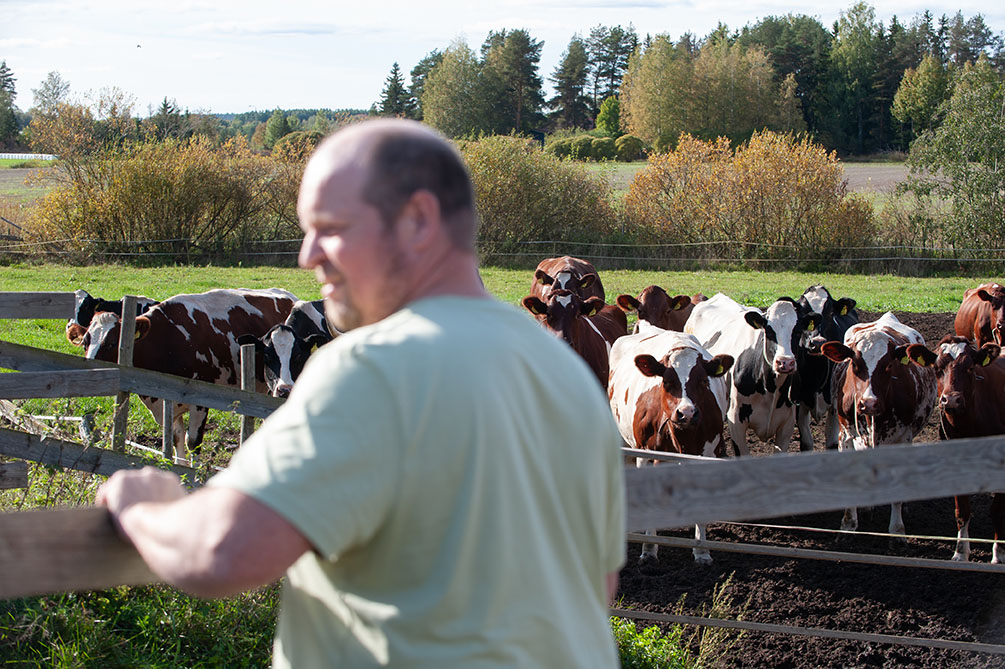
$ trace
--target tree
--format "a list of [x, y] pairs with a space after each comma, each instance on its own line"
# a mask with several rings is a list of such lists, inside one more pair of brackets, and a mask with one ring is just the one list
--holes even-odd
[[596, 119], [596, 127], [610, 137], [616, 138], [621, 134], [620, 123], [619, 100], [614, 96], [610, 96], [603, 101]]
[[584, 94], [589, 70], [586, 43], [578, 36], [574, 36], [563, 55], [561, 61], [552, 74], [551, 80], [555, 85], [556, 96], [547, 102], [555, 111], [553, 115], [559, 128], [583, 128], [588, 127], [590, 120], [589, 98]]
[[10, 94], [12, 101], [16, 96], [16, 92], [15, 85], [16, 79], [10, 69], [7, 65], [5, 60], [0, 61], [0, 91], [4, 91]]
[[638, 46], [638, 37], [632, 24], [626, 29], [619, 26], [610, 27], [599, 25], [591, 30], [587, 43], [592, 75], [592, 93], [594, 110], [598, 108], [601, 102], [611, 96], [618, 96], [622, 80], [627, 69], [629, 58]]
[[1002, 213], [1005, 209], [1005, 114], [1005, 80], [991, 66], [987, 57], [982, 54], [974, 64], [966, 63], [946, 104], [944, 120], [935, 130], [925, 133], [912, 144], [909, 162], [912, 174], [909, 186], [920, 195], [932, 194], [943, 199], [953, 207], [947, 225], [947, 232], [951, 241], [964, 247], [999, 248], [1001, 243]]
[[271, 115], [266, 123], [265, 132], [263, 140], [264, 148], [271, 150], [277, 141], [284, 136], [292, 131], [288, 118], [278, 107]]
[[458, 40], [451, 44], [442, 54], [441, 62], [430, 71], [424, 82], [421, 104], [424, 122], [439, 130], [448, 137], [454, 138], [487, 130], [488, 110], [482, 88], [481, 65], [475, 54], [465, 42]]
[[33, 106], [31, 111], [35, 114], [45, 115], [54, 113], [59, 105], [68, 101], [70, 86], [69, 82], [63, 79], [57, 71], [50, 71], [38, 89], [32, 89], [33, 97]]
[[156, 113], [151, 115], [148, 121], [155, 137], [160, 140], [168, 138], [180, 138], [183, 134], [183, 127], [181, 111], [175, 100], [170, 100], [165, 96]]
[[16, 96], [15, 84], [16, 80], [5, 61], [0, 61], [0, 146], [5, 146], [13, 143], [19, 131], [19, 127], [14, 100]]
[[874, 8], [860, 1], [841, 14], [836, 26], [836, 37], [831, 56], [832, 70], [830, 102], [834, 109], [834, 123], [831, 127], [835, 141], [843, 148], [861, 154], [871, 147], [866, 142], [870, 128], [870, 119], [874, 102], [873, 81], [877, 72], [877, 52], [879, 27], [876, 23]]
[[377, 106], [378, 112], [381, 116], [402, 117], [411, 118], [414, 114], [414, 106], [411, 98], [405, 86], [402, 74], [398, 63], [394, 62], [390, 73], [385, 81], [385, 85]]
[[543, 42], [532, 39], [527, 30], [520, 29], [508, 31], [491, 32], [483, 45], [483, 76], [490, 90], [495, 89], [503, 108], [496, 108], [500, 115], [496, 130], [503, 133], [513, 130], [520, 132], [528, 131], [540, 123], [544, 99], [538, 68]]
[[683, 39], [675, 45], [667, 34], [654, 36], [648, 48], [632, 56], [622, 83], [619, 109], [623, 127], [630, 133], [639, 137], [659, 150], [665, 149], [673, 144], [679, 135], [689, 127], [693, 89], [693, 61], [690, 51], [691, 41]]
[[902, 123], [910, 123], [914, 134], [920, 134], [924, 131], [933, 129], [936, 125], [938, 109], [946, 100], [949, 93], [950, 75], [944, 65], [932, 55], [925, 55], [917, 69], [909, 69], [905, 71], [899, 87], [894, 97], [892, 112], [894, 117]]
[[443, 54], [438, 50], [434, 49], [425, 56], [414, 66], [410, 72], [411, 83], [409, 88], [409, 92], [415, 109], [414, 116], [417, 120], [423, 120], [423, 115], [422, 100], [425, 82], [428, 75], [442, 60]]

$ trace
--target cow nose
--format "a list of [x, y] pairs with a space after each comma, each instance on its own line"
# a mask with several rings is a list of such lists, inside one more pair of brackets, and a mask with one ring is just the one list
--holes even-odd
[[879, 412], [879, 405], [878, 398], [864, 398], [859, 400], [858, 405], [858, 412], [865, 415], [877, 415]]
[[275, 391], [275, 396], [279, 398], [288, 398], [290, 394], [291, 390], [291, 386], [286, 385], [282, 385], [277, 387]]
[[698, 414], [697, 406], [693, 405], [682, 405], [677, 408], [674, 413], [674, 423], [688, 423], [696, 421]]
[[796, 367], [796, 362], [794, 358], [790, 356], [780, 357], [776, 359], [774, 365], [776, 373], [782, 374], [786, 374], [794, 372]]
[[943, 410], [952, 411], [960, 410], [964, 408], [964, 399], [960, 393], [945, 393], [940, 398], [940, 404]]

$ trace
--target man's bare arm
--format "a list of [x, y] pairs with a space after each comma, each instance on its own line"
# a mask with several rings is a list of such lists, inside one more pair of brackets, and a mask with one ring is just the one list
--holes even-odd
[[98, 502], [108, 507], [121, 534], [135, 546], [152, 571], [167, 582], [193, 594], [206, 597], [226, 596], [275, 581], [297, 559], [310, 548], [310, 544], [296, 528], [269, 507], [238, 491], [224, 488], [206, 488], [187, 496], [175, 475], [150, 468], [138, 471], [118, 472], [98, 491]]

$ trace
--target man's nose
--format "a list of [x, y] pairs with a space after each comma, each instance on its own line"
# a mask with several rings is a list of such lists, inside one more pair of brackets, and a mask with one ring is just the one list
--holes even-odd
[[319, 248], [316, 242], [316, 237], [311, 233], [307, 233], [302, 241], [298, 256], [298, 263], [301, 268], [307, 269], [311, 269], [317, 264], [316, 257], [319, 252]]

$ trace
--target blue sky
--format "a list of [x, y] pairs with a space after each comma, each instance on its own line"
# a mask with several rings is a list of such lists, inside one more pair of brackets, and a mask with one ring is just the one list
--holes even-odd
[[[131, 0], [0, 0], [0, 56], [17, 77], [17, 105], [24, 110], [31, 106], [32, 94], [49, 71], [59, 71], [78, 98], [115, 86], [136, 98], [135, 113], [143, 117], [166, 96], [191, 111], [234, 112], [279, 108], [368, 108], [379, 96], [393, 62], [397, 61], [405, 74], [430, 50], [444, 48], [459, 37], [477, 50], [489, 30], [524, 28], [544, 43], [539, 71], [546, 83], [572, 36], [598, 25], [633, 25], [640, 35], [666, 33], [676, 37], [688, 31], [702, 37], [722, 21], [734, 30], [768, 15], [810, 14], [828, 27], [853, 3], [809, 6], [778, 0], [723, 1], [591, 0], [498, 0], [493, 3], [393, 1], [326, 2], [235, 0], [152, 2]], [[870, 3], [884, 24], [895, 14], [905, 24], [928, 8], [936, 17], [961, 10], [967, 18], [980, 13], [995, 34], [1005, 30], [1005, 3], [984, 1], [934, 4], [899, 0]]]

